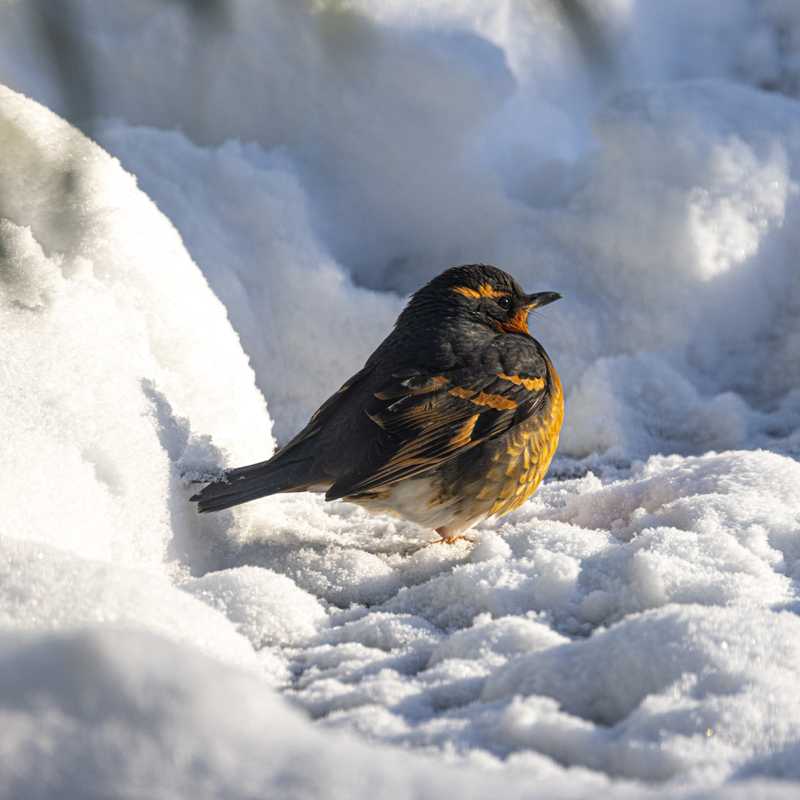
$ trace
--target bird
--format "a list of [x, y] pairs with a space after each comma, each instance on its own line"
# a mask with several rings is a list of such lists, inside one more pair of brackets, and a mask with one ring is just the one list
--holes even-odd
[[228, 470], [191, 497], [201, 513], [217, 511], [272, 494], [308, 491], [325, 492], [326, 500], [346, 500], [375, 513], [389, 513], [439, 533], [440, 541], [451, 543], [463, 538], [463, 533], [488, 517], [499, 517], [519, 507], [535, 492], [545, 475], [556, 450], [564, 414], [564, 401], [561, 380], [544, 348], [528, 331], [528, 313], [562, 298], [556, 291], [526, 294], [513, 277], [494, 265], [468, 264], [448, 268], [413, 294], [391, 331], [358, 371], [313, 414], [305, 427], [267, 461]]

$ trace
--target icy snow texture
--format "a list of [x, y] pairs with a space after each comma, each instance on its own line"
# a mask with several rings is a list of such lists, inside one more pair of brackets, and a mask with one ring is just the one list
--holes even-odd
[[[107, 622], [144, 626], [238, 664], [255, 665], [252, 648], [221, 616], [174, 588], [169, 579], [168, 556], [194, 544], [198, 530], [182, 499], [180, 473], [214, 456], [207, 436], [192, 434], [192, 427], [218, 426], [217, 442], [248, 459], [270, 447], [270, 423], [246, 361], [221, 307], [192, 263], [174, 229], [113, 159], [59, 119], [5, 88], [0, 88], [0, 134], [4, 155], [0, 168], [0, 311], [3, 346], [0, 356], [3, 479], [0, 483], [3, 539], [0, 548], [4, 626], [43, 629]], [[208, 358], [217, 361], [217, 377], [209, 377]], [[249, 423], [240, 427], [242, 407]]]
[[[796, 255], [800, 246], [800, 12], [792, 1], [592, 3], [599, 37], [582, 52], [550, 2], [230, 1], [221, 34], [187, 16], [182, 3], [73, 1], [37, 9], [71, 8], [74, 33], [94, 67], [94, 93], [77, 102], [42, 60], [29, 3], [5, 2], [0, 9], [0, 79], [82, 124], [126, 169], [49, 112], [8, 90], [0, 91], [0, 461], [0, 698], [0, 796], [322, 797], [653, 796], [795, 797], [800, 779], [798, 582], [800, 578], [800, 293]], [[453, 547], [423, 547], [426, 531], [310, 495], [277, 497], [202, 519], [188, 506], [189, 480], [221, 466], [266, 458], [273, 448], [266, 398], [282, 441], [354, 370], [388, 330], [407, 292], [451, 262], [495, 260], [533, 289], [557, 289], [566, 296], [532, 324], [563, 372], [569, 409], [556, 474], [525, 507]]]
[[[501, 263], [531, 287], [562, 290], [568, 301], [547, 309], [536, 329], [558, 358], [566, 381], [571, 419], [561, 453], [645, 456], [654, 450], [692, 452], [741, 446], [761, 436], [771, 446], [798, 428], [798, 398], [788, 394], [800, 382], [797, 284], [793, 277], [798, 225], [797, 173], [800, 13], [791, 2], [674, 2], [665, 9], [609, 0], [592, 6], [606, 44], [588, 68], [570, 32], [548, 2], [438, 2], [409, 10], [405, 2], [230, 2], [221, 33], [190, 19], [180, 3], [120, 3], [98, 15], [91, 0], [68, 2], [94, 73], [95, 113], [123, 121], [91, 123], [92, 132], [131, 169], [172, 220], [229, 312], [274, 411], [277, 436], [284, 441], [379, 341], [401, 306], [399, 297], [355, 288], [411, 290], [449, 263], [480, 259]], [[22, 47], [32, 23], [24, 2], [7, 6], [0, 36], [0, 78], [63, 112], [71, 109], [53, 74], [29, 62], [36, 46]], [[784, 399], [783, 413], [766, 423], [760, 415]], [[301, 319], [305, 336], [293, 335]]]
[[[179, 4], [142, 2], [134, 10], [106, 12], [83, 39], [97, 68], [97, 112], [125, 120], [93, 123], [92, 133], [127, 166], [176, 225], [212, 287], [225, 304], [274, 411], [277, 437], [285, 441], [379, 342], [401, 306], [399, 297], [352, 286], [409, 291], [450, 263], [480, 259], [502, 264], [532, 288], [559, 289], [568, 301], [547, 309], [535, 327], [557, 358], [568, 388], [569, 425], [561, 453], [580, 456], [599, 451], [623, 458], [661, 450], [691, 452], [742, 446], [756, 439], [772, 446], [797, 429], [800, 332], [794, 258], [798, 245], [798, 102], [751, 88], [766, 82], [791, 90], [797, 56], [789, 43], [800, 34], [800, 16], [777, 3], [705, 3], [702, 14], [691, 3], [671, 4], [669, 13], [609, 2], [596, 10], [622, 71], [631, 61], [646, 78], [742, 77], [750, 87], [711, 79], [640, 87], [612, 73], [598, 86], [588, 85], [572, 39], [545, 3], [453, 4], [404, 16], [390, 4], [356, 5], [284, 3], [233, 2], [226, 34], [193, 27]], [[9, 81], [62, 107], [40, 74], [28, 78], [23, 53], [5, 68]], [[744, 65], [759, 46], [778, 60], [767, 72]], [[154, 70], [151, 53], [165, 51], [179, 63]], [[677, 46], [642, 47], [662, 35], [673, 30]], [[768, 422], [759, 415], [785, 398], [788, 405]], [[9, 43], [23, 15], [7, 12]], [[132, 76], [145, 71], [151, 90], [143, 94]], [[76, 20], [90, 17], [91, 2], [77, 2]]]

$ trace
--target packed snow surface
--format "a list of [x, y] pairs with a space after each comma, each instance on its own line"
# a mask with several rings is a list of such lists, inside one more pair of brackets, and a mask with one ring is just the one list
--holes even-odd
[[[0, 797], [417, 798], [465, 797], [794, 798], [800, 790], [800, 173], [800, 6], [789, 0], [649, 3], [644, 0], [603, 0], [572, 20], [546, 0], [353, 0], [349, 2], [248, 0], [201, 4], [131, 0], [50, 4], [8, 0], [0, 6], [0, 233]], [[532, 291], [557, 290], [565, 298], [530, 321], [561, 372], [567, 394], [567, 419], [551, 477], [525, 506], [453, 545], [430, 545], [431, 532], [312, 494], [279, 496], [200, 518], [189, 504], [193, 478], [268, 457], [350, 375], [388, 331], [409, 292], [452, 263], [497, 262]]]

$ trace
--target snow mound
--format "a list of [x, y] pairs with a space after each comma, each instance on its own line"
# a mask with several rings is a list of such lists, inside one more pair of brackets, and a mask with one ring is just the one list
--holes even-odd
[[215, 606], [232, 621], [238, 624], [239, 631], [258, 649], [268, 645], [284, 645], [299, 642], [316, 633], [319, 627], [327, 621], [325, 609], [314, 596], [298, 588], [290, 578], [271, 571], [253, 567], [240, 568], [211, 573], [182, 584], [182, 589]]
[[[145, 634], [112, 630], [39, 638], [5, 635], [0, 643], [0, 691], [6, 735], [0, 760], [5, 776], [4, 797], [61, 795], [87, 797], [144, 795], [245, 798], [254, 796], [363, 797], [364, 778], [377, 781], [391, 797], [405, 797], [404, 778], [388, 767], [391, 756], [308, 728], [308, 724], [267, 691], [258, 678], [219, 668], [219, 664]], [[479, 792], [453, 770], [442, 772], [434, 763], [408, 762], [425, 797], [435, 798], [448, 779], [461, 785], [467, 796], [479, 797]], [[491, 778], [476, 781], [486, 787]]]
[[[330, 603], [327, 627], [281, 648], [295, 678], [287, 693], [328, 727], [354, 729], [376, 741], [450, 751], [465, 759], [527, 757], [532, 751], [558, 762], [632, 780], [656, 781], [689, 780], [707, 786], [749, 774], [764, 774], [769, 755], [793, 745], [799, 714], [781, 702], [796, 671], [796, 578], [798, 566], [797, 526], [800, 519], [800, 464], [785, 456], [759, 451], [653, 458], [635, 467], [627, 478], [587, 476], [544, 485], [534, 501], [498, 523], [482, 524], [477, 544], [414, 546], [400, 530], [373, 528], [373, 545], [360, 542], [361, 526], [303, 534], [290, 545], [281, 543], [281, 529], [266, 529], [233, 547], [227, 558], [233, 563], [267, 562], [291, 575], [294, 583]], [[280, 498], [299, 518], [317, 498]], [[347, 563], [346, 595], [340, 573]]]
[[[640, 2], [603, 2], [589, 14], [597, 30], [594, 50], [583, 52], [551, 2], [437, 3], [424, 10], [395, 2], [293, 4], [231, 0], [219, 31], [179, 3], [118, 3], [114, 11], [94, 16], [90, 2], [77, 0], [69, 6], [89, 66], [94, 68], [92, 133], [131, 170], [176, 225], [240, 335], [283, 442], [302, 425], [316, 406], [355, 371], [388, 330], [406, 293], [452, 263], [485, 260], [505, 266], [531, 289], [556, 289], [566, 298], [534, 320], [534, 329], [552, 353], [567, 387], [568, 419], [560, 454], [582, 457], [598, 452], [625, 459], [661, 452], [692, 453], [758, 445], [796, 450], [800, 423], [796, 268], [800, 146], [797, 139], [800, 17], [787, 3], [715, 2], [698, 14], [689, 3], [672, 3], [666, 12]], [[0, 76], [57, 109], [73, 112], [52, 75], [28, 62], [36, 47], [27, 4], [14, 2], [3, 7], [6, 59], [0, 58]]]
[[[498, 728], [508, 731], [510, 742], [492, 741], [496, 749], [513, 749], [532, 745], [555, 758], [632, 777], [661, 780], [679, 774], [684, 776], [737, 769], [797, 741], [797, 713], [788, 697], [797, 666], [798, 619], [793, 613], [774, 614], [753, 609], [745, 624], [739, 614], [728, 609], [689, 608], [665, 609], [629, 618], [584, 642], [574, 642], [516, 658], [488, 678], [480, 698], [485, 702], [508, 700]], [[747, 644], [731, 648], [733, 639]]]
[[[137, 174], [143, 187], [178, 226], [183, 239], [217, 296], [223, 301], [255, 369], [259, 387], [269, 399], [271, 412], [277, 411], [276, 433], [285, 440], [304, 425], [311, 413], [361, 365], [391, 327], [403, 304], [397, 297], [357, 287], [317, 239], [310, 219], [309, 202], [293, 162], [283, 150], [266, 151], [257, 145], [229, 142], [217, 149], [200, 148], [183, 135], [113, 122], [99, 126], [95, 133], [109, 151], [124, 155], [126, 167]], [[295, 335], [300, 325], [304, 335]]]
[[205, 604], [176, 588], [160, 576], [103, 562], [79, 558], [39, 543], [8, 538], [0, 544], [0, 624], [5, 629], [45, 631], [78, 628], [93, 625], [113, 625], [145, 629], [177, 642], [194, 647], [225, 662], [255, 669], [256, 658], [247, 640], [237, 634], [226, 618]]
[[174, 539], [190, 526], [178, 473], [197, 464], [215, 463], [217, 448], [224, 448], [233, 459], [254, 459], [271, 449], [270, 423], [245, 356], [220, 304], [187, 254], [175, 230], [117, 162], [52, 113], [5, 88], [0, 88], [0, 138], [4, 144], [0, 183], [0, 323], [4, 336], [0, 365], [5, 390], [0, 393], [0, 416], [7, 432], [2, 447], [4, 478], [0, 485], [4, 532], [17, 538], [40, 541], [91, 558], [160, 568]]
[[[510, 798], [531, 797], [530, 769], [538, 770], [537, 790], [552, 798], [576, 798], [597, 793], [613, 798], [657, 796], [652, 792], [628, 783], [613, 784], [577, 767], [565, 774], [542, 759], [523, 758], [506, 771], [457, 768], [443, 760], [405, 753], [399, 770], [395, 751], [371, 747], [335, 732], [315, 730], [294, 711], [264, 689], [260, 680], [147, 634], [111, 629], [44, 637], [6, 633], [0, 639], [0, 715], [4, 722], [4, 745], [0, 754], [0, 767], [5, 776], [2, 797], [78, 796], [87, 798], [145, 796], [214, 798], [291, 797], [306, 800], [319, 797], [359, 799], [373, 796], [377, 788], [385, 798], [438, 798], [449, 792], [475, 799], [499, 792]], [[535, 738], [534, 727], [559, 726], [558, 713], [543, 700], [536, 705], [521, 699], [514, 702], [500, 727], [485, 729], [486, 736], [497, 735], [500, 746]], [[791, 790], [778, 784], [744, 783], [725, 794], [730, 797], [790, 798]], [[550, 749], [567, 751], [570, 739], [583, 742], [592, 737], [576, 721], [569, 732], [551, 730]], [[725, 746], [710, 737], [691, 742], [697, 754]], [[624, 748], [599, 732], [595, 738], [607, 740], [605, 751], [620, 753]], [[695, 689], [698, 695], [714, 693], [712, 677]], [[699, 722], [715, 721], [727, 712], [720, 706]], [[735, 685], [722, 688], [721, 702], [735, 695]], [[661, 796], [690, 797], [686, 791], [675, 790]], [[685, 717], [691, 730], [697, 725], [687, 707]], [[651, 754], [641, 750], [630, 758], [632, 762]], [[780, 664], [770, 671], [775, 678], [781, 675]], [[782, 736], [775, 730], [770, 738], [777, 742]]]
[[[0, 88], [0, 462], [0, 718], [0, 796], [328, 797], [530, 797], [793, 797], [797, 795], [800, 544], [800, 298], [796, 264], [800, 205], [800, 15], [792, 2], [598, 2], [584, 28], [567, 24], [562, 3], [482, 0], [186, 3], [138, 2], [45, 4], [0, 2], [0, 78], [77, 121], [126, 167], [34, 101]], [[389, 328], [407, 293], [452, 262], [498, 262], [532, 290], [558, 289], [566, 298], [531, 320], [567, 386], [567, 420], [555, 474], [524, 507], [451, 546], [429, 545], [429, 531], [309, 494], [276, 497], [200, 518], [188, 502], [191, 478], [270, 455], [272, 426], [283, 441], [356, 369]], [[41, 37], [64, 11], [93, 81], [81, 99], [62, 91], [72, 71], [43, 64]]]
[[[319, 193], [298, 149], [232, 142], [202, 149], [176, 133], [113, 122], [97, 125], [96, 136], [130, 168], [175, 223], [217, 294], [223, 299], [256, 369], [258, 384], [270, 400], [282, 441], [298, 430], [321, 401], [353, 374], [389, 329], [401, 305], [391, 276], [403, 276], [403, 289], [412, 289], [452, 262], [485, 259], [506, 267], [531, 289], [558, 288], [566, 299], [532, 318], [531, 328], [552, 354], [567, 387], [567, 420], [559, 453], [580, 458], [598, 452], [623, 460], [659, 452], [693, 453], [749, 446], [790, 447], [800, 428], [797, 293], [794, 258], [800, 210], [800, 147], [793, 132], [800, 123], [798, 103], [727, 83], [706, 81], [628, 90], [612, 96], [596, 114], [597, 144], [575, 155], [574, 182], [566, 196], [543, 199], [538, 188], [512, 200], [496, 185], [476, 188], [484, 217], [494, 216], [494, 233], [475, 242], [470, 231], [453, 238], [454, 255], [442, 258], [433, 246], [417, 258], [393, 253], [400, 268], [368, 277], [354, 255], [343, 263], [322, 220], [340, 218], [320, 206]], [[449, 205], [457, 207], [464, 189], [451, 182]], [[370, 291], [353, 283], [358, 278], [385, 291]], [[364, 243], [373, 241], [374, 229], [362, 229]], [[423, 230], [413, 230], [414, 242], [425, 242]], [[458, 210], [468, 220], [470, 206]], [[245, 209], [235, 198], [248, 197]], [[303, 336], [294, 335], [301, 319]]]

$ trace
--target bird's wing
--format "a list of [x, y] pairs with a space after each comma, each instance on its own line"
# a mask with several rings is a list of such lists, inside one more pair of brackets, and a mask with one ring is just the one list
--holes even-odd
[[397, 374], [376, 392], [364, 410], [375, 427], [377, 455], [361, 468], [337, 480], [325, 496], [328, 500], [367, 493], [427, 471], [510, 429], [535, 413], [545, 401], [548, 385], [547, 369], [544, 361], [538, 357], [529, 361], [527, 370], [498, 366], [490, 372], [459, 370], [437, 373], [409, 370]]
[[320, 433], [337, 410], [346, 403], [352, 393], [369, 374], [371, 370], [366, 366], [352, 376], [313, 413], [305, 427], [300, 431], [285, 445], [280, 450], [281, 455], [288, 452], [297, 446]]

